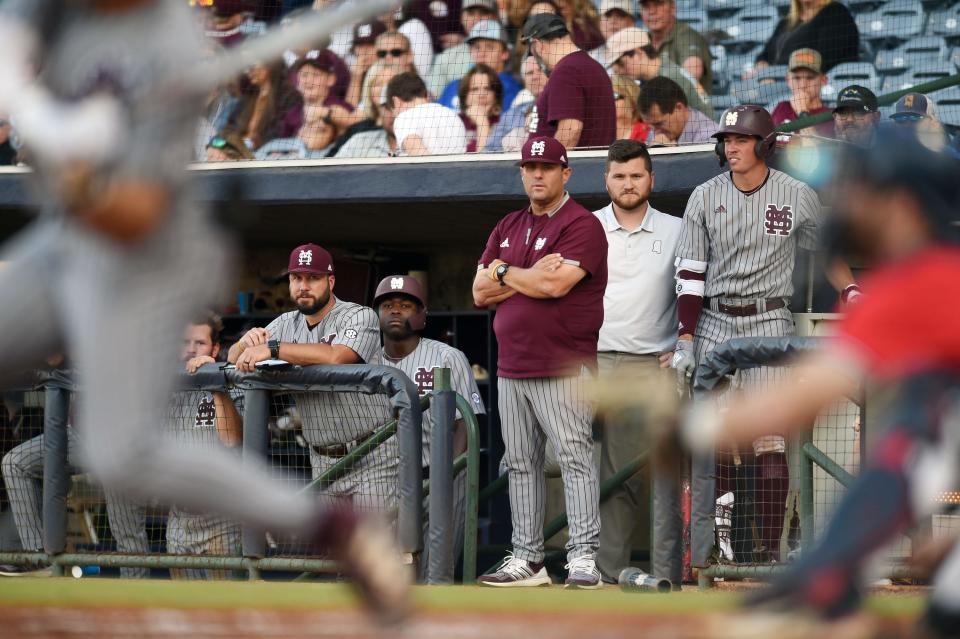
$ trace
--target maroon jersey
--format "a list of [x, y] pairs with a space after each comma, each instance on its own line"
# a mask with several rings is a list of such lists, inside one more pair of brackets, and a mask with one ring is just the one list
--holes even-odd
[[497, 258], [517, 267], [529, 268], [547, 254], [560, 253], [565, 260], [576, 264], [588, 273], [565, 296], [557, 299], [536, 299], [518, 293], [498, 305], [494, 325], [498, 346], [498, 376], [509, 378], [553, 377], [578, 374], [583, 364], [595, 371], [598, 338], [603, 319], [603, 297], [607, 282], [607, 243], [602, 225], [591, 213], [569, 198], [553, 215], [534, 216], [528, 207], [510, 214], [500, 221], [491, 234], [480, 262], [481, 269]]
[[611, 81], [605, 69], [585, 51], [578, 51], [563, 57], [553, 70], [545, 87], [536, 102], [537, 126], [534, 136], [555, 136], [559, 122], [564, 119], [575, 119], [584, 123], [577, 147], [608, 147], [616, 138], [616, 110]]
[[[796, 113], [789, 100], [785, 100], [776, 105], [771, 114], [774, 124], [778, 126], [787, 123], [800, 119], [800, 115]], [[835, 137], [833, 120], [828, 120], [813, 127], [817, 134], [826, 137]], [[832, 110], [824, 106], [814, 109], [803, 115], [815, 115], [826, 112], [830, 112]]]

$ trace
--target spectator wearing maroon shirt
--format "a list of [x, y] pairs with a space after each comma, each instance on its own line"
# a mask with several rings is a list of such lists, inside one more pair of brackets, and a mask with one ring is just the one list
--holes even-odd
[[332, 123], [340, 132], [363, 119], [363, 114], [355, 110], [353, 106], [332, 95], [331, 91], [336, 81], [334, 70], [323, 58], [306, 57], [293, 66], [296, 77], [296, 88], [302, 98], [302, 102], [289, 109], [284, 116], [280, 129], [280, 138], [295, 137], [304, 123], [304, 109], [312, 107], [322, 106], [326, 109], [318, 117]]
[[503, 87], [496, 72], [488, 66], [482, 64], [475, 67], [466, 74], [459, 86], [459, 103], [461, 107], [460, 117], [464, 124], [467, 136], [467, 153], [485, 149], [493, 129], [499, 121], [502, 112], [503, 98]]
[[[790, 56], [786, 80], [791, 92], [790, 99], [778, 103], [771, 113], [774, 123], [778, 126], [804, 117], [830, 111], [821, 100], [821, 90], [828, 80], [822, 71], [822, 58], [819, 52], [808, 48], [795, 50]], [[806, 133], [814, 133], [821, 136], [834, 137], [833, 121], [829, 120], [821, 124], [802, 130]]]
[[508, 471], [513, 551], [495, 573], [479, 578], [483, 586], [537, 586], [551, 583], [543, 565], [544, 471], [545, 443], [548, 439], [555, 449], [563, 477], [569, 526], [567, 587], [598, 588], [601, 576], [595, 565], [599, 536], [599, 505], [597, 473], [593, 460], [592, 422], [594, 410], [584, 398], [584, 380], [596, 371], [599, 331], [603, 321], [603, 298], [607, 280], [607, 243], [602, 225], [591, 213], [571, 199], [565, 188], [571, 174], [565, 148], [554, 137], [542, 136], [529, 139], [521, 150], [520, 175], [531, 205], [504, 217], [489, 236], [472, 288], [476, 306], [498, 305], [494, 325], [499, 354], [498, 369], [499, 406], [505, 450], [504, 463]]
[[537, 101], [536, 136], [553, 136], [567, 148], [581, 147], [608, 146], [616, 138], [616, 111], [610, 78], [604, 68], [574, 43], [562, 18], [553, 14], [546, 13], [533, 16], [524, 25], [522, 36], [530, 51], [550, 73], [549, 81]]

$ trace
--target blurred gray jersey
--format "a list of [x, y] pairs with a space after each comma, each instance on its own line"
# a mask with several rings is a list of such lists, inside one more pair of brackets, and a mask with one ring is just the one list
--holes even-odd
[[[157, 84], [173, 78], [178, 71], [197, 63], [207, 47], [197, 17], [182, 1], [149, 0], [138, 6], [106, 13], [96, 10], [93, 2], [66, 2], [62, 0], [8, 0], [0, 6], [0, 19], [10, 15], [33, 28], [39, 34], [44, 50], [38, 62], [38, 80], [58, 99], [70, 104], [96, 94], [108, 94], [119, 102], [129, 116], [127, 138], [121, 150], [107, 165], [98, 167], [100, 177], [123, 177], [146, 178], [171, 188], [172, 213], [178, 214], [186, 208], [183, 191], [187, 181], [185, 167], [191, 159], [192, 142], [202, 103], [202, 95], [179, 95], [161, 105], [147, 105], [143, 99]], [[38, 157], [30, 159], [43, 183], [39, 193], [46, 203], [52, 204], [57, 190], [50, 188], [52, 170]]]
[[[350, 442], [374, 430], [388, 421], [392, 413], [386, 395], [376, 394], [319, 392], [295, 395], [297, 407], [303, 422], [303, 435], [309, 443], [322, 446]], [[271, 322], [266, 329], [273, 339], [289, 343], [343, 345], [357, 353], [363, 363], [377, 364], [380, 345], [379, 321], [372, 308], [336, 299], [332, 308], [319, 324], [311, 327], [299, 310], [285, 313]]]
[[816, 249], [822, 211], [818, 195], [809, 186], [777, 170], [770, 169], [768, 177], [760, 187], [751, 193], [745, 193], [736, 188], [728, 171], [697, 187], [689, 198], [684, 217], [677, 257], [707, 263], [704, 296], [734, 298], [790, 298], [793, 292], [792, 280], [797, 244], [806, 249]]
[[[434, 389], [434, 368], [442, 367], [450, 369], [453, 390], [467, 401], [475, 414], [484, 414], [485, 410], [476, 382], [466, 356], [460, 350], [436, 340], [421, 338], [417, 348], [407, 356], [399, 360], [389, 358], [381, 348], [381, 364], [398, 368], [417, 385], [419, 395], [423, 396]], [[433, 427], [432, 412], [428, 410], [423, 413], [423, 447], [422, 466], [428, 468], [430, 461], [430, 439]], [[457, 409], [456, 418], [461, 420], [462, 414]]]

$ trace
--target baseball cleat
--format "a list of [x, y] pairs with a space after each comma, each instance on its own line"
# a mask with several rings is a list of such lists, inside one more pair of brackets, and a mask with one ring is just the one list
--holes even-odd
[[594, 557], [584, 556], [571, 560], [565, 567], [568, 571], [568, 576], [565, 582], [565, 588], [570, 589], [584, 589], [589, 590], [602, 588], [603, 584], [600, 572], [597, 568]]
[[495, 587], [528, 587], [549, 586], [552, 582], [542, 562], [534, 563], [514, 557], [511, 551], [495, 573], [481, 576], [477, 581], [481, 585]]
[[337, 506], [323, 513], [316, 539], [320, 547], [329, 551], [332, 557], [341, 563], [344, 573], [348, 575], [367, 608], [384, 624], [393, 624], [402, 621], [409, 613], [409, 604], [411, 573], [400, 561], [400, 554], [387, 526], [380, 525], [374, 520], [359, 514], [349, 506]]
[[36, 567], [4, 564], [6, 565], [0, 565], [0, 576], [5, 577], [48, 577], [52, 575], [52, 568], [49, 566]]

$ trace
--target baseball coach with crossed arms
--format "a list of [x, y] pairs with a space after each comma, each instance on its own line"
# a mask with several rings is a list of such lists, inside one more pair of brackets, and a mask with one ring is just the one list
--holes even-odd
[[598, 335], [603, 319], [603, 297], [607, 281], [607, 243], [601, 223], [587, 210], [575, 202], [564, 189], [571, 174], [564, 145], [552, 137], [533, 137], [523, 145], [520, 174], [530, 205], [501, 219], [488, 239], [472, 288], [476, 306], [499, 305], [494, 324], [499, 350], [498, 376], [500, 413], [505, 450], [504, 463], [508, 472], [513, 550], [495, 573], [480, 578], [481, 585], [515, 587], [547, 585], [551, 582], [544, 567], [543, 526], [545, 507], [544, 463], [546, 439], [554, 446], [562, 473], [569, 524], [567, 588], [598, 588], [602, 584], [595, 562], [600, 531], [598, 481], [593, 458], [592, 424], [593, 408], [584, 396], [584, 379], [596, 371]]

